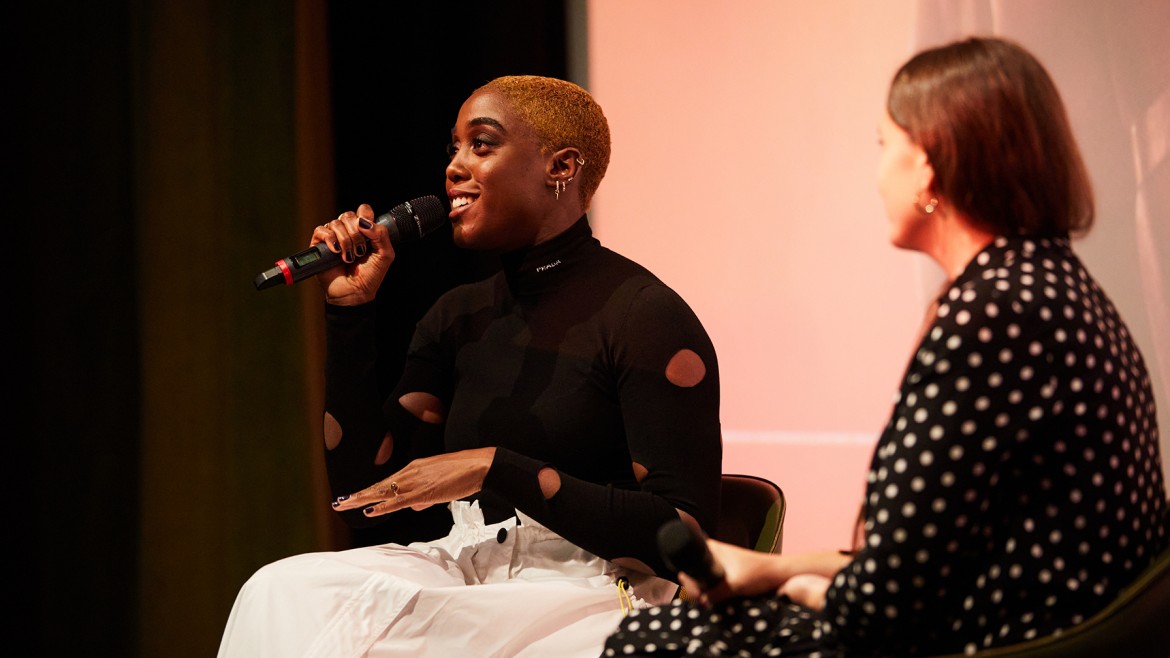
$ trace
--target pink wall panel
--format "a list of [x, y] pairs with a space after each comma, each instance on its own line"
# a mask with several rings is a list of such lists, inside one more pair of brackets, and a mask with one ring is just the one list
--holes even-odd
[[[845, 542], [856, 511], [871, 445], [883, 425], [925, 304], [920, 257], [891, 248], [873, 177], [877, 159], [876, 128], [893, 67], [909, 53], [914, 16], [910, 3], [849, 3], [853, 10], [842, 13], [840, 3], [599, 1], [588, 4], [589, 85], [610, 120], [614, 146], [610, 167], [591, 214], [601, 241], [648, 266], [690, 302], [712, 335], [720, 359], [726, 470], [775, 475], [792, 503], [784, 544], [789, 551]], [[850, 442], [821, 445], [825, 433], [848, 433]]]
[[864, 482], [873, 446], [864, 443], [828, 441], [823, 442], [805, 441], [787, 443], [743, 440], [725, 444], [724, 472], [750, 474], [765, 477], [780, 485], [784, 492], [787, 506], [783, 543], [784, 552], [798, 552], [825, 548], [846, 549], [850, 547], [854, 523], [864, 494]]

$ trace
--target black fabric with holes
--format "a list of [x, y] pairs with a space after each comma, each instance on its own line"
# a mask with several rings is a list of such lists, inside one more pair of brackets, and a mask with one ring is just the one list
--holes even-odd
[[[362, 488], [389, 476], [415, 455], [498, 445], [497, 455], [479, 498], [489, 523], [520, 510], [581, 547], [604, 558], [632, 557], [665, 574], [656, 546], [656, 529], [683, 509], [713, 531], [718, 507], [721, 469], [718, 371], [714, 349], [702, 324], [680, 296], [644, 268], [600, 245], [584, 216], [570, 230], [539, 246], [502, 256], [503, 271], [479, 283], [461, 286], [444, 295], [418, 324], [400, 383], [384, 403], [376, 397], [373, 313], [368, 309], [327, 307], [326, 409], [341, 424], [343, 439], [325, 458], [335, 496]], [[400, 408], [399, 397], [409, 392], [431, 392], [447, 404], [444, 425], [419, 422]], [[696, 384], [677, 385], [666, 378], [667, 364], [685, 349], [697, 354], [706, 372]], [[536, 474], [546, 465], [556, 468], [561, 480], [560, 491], [548, 501], [541, 494]], [[386, 465], [376, 466], [373, 459], [388, 428], [395, 438], [394, 456]], [[634, 476], [632, 461], [648, 469], [640, 483]]]

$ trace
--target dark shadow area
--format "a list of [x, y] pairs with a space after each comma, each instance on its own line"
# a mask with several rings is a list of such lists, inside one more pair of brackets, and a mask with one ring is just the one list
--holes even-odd
[[56, 4], [26, 3], [11, 7], [3, 28], [3, 58], [7, 84], [5, 142], [11, 144], [4, 186], [6, 225], [22, 234], [10, 237], [19, 267], [11, 281], [8, 320], [26, 319], [11, 347], [23, 375], [14, 423], [4, 435], [18, 449], [5, 460], [20, 501], [6, 516], [11, 522], [5, 535], [20, 555], [13, 564], [19, 589], [32, 595], [14, 597], [15, 628], [34, 649], [28, 655], [70, 655], [84, 637], [89, 656], [135, 655], [139, 411], [137, 307], [135, 289], [129, 27], [127, 2], [69, 3], [67, 21]]

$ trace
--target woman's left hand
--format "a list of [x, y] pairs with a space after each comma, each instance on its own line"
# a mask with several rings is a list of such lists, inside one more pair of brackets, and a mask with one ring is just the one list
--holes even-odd
[[454, 452], [415, 460], [396, 473], [372, 486], [350, 495], [341, 497], [332, 504], [337, 511], [361, 509], [366, 516], [379, 516], [409, 507], [418, 511], [432, 505], [458, 500], [479, 492], [495, 455], [495, 447], [489, 447]]
[[779, 590], [777, 594], [785, 595], [793, 602], [818, 611], [823, 609], [825, 603], [827, 591], [832, 581], [828, 578], [820, 575], [807, 573], [794, 576], [787, 580]]

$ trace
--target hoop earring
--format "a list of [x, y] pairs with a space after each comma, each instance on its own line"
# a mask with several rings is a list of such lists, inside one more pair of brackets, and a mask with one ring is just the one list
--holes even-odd
[[585, 166], [586, 162], [583, 158], [579, 157], [575, 159], [577, 160], [575, 161], [581, 166]]

